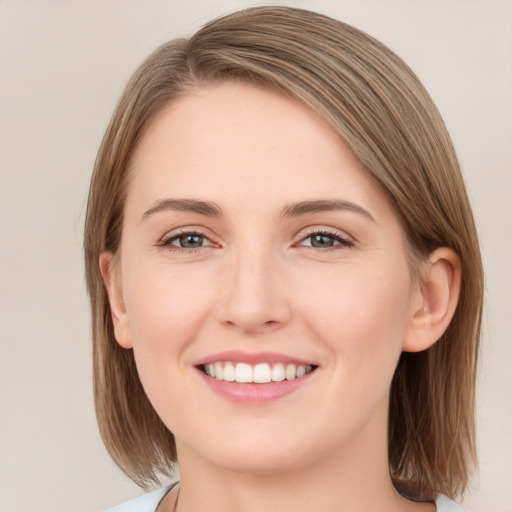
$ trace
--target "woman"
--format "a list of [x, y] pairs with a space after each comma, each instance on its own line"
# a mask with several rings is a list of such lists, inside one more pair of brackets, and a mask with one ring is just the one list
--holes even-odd
[[109, 452], [124, 472], [143, 487], [172, 472], [174, 463], [179, 461], [180, 485], [150, 494], [114, 510], [202, 511], [229, 510], [443, 511], [462, 510], [450, 500], [463, 493], [476, 458], [474, 439], [474, 384], [482, 301], [482, 271], [475, 227], [454, 150], [436, 107], [411, 70], [385, 46], [354, 28], [310, 11], [262, 6], [213, 20], [188, 40], [175, 40], [159, 48], [136, 72], [123, 95], [100, 148], [91, 185], [85, 235], [87, 280], [92, 303], [96, 402], [101, 433]]

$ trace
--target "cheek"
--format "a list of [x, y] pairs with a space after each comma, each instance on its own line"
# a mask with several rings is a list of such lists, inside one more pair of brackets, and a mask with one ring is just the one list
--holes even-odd
[[188, 418], [189, 424], [200, 424], [200, 411], [190, 410], [189, 404], [194, 399], [187, 387], [190, 360], [188, 347], [193, 345], [204, 325], [211, 299], [201, 292], [203, 277], [170, 272], [168, 266], [137, 268], [125, 274], [129, 277], [125, 285], [126, 306], [133, 344], [134, 355], [141, 382], [151, 403], [171, 431], [175, 431], [182, 418]]
[[156, 364], [161, 361], [161, 355], [172, 353], [175, 357], [181, 354], [201, 327], [207, 313], [209, 300], [204, 290], [204, 277], [199, 273], [189, 273], [171, 272], [167, 265], [132, 270], [126, 274], [130, 277], [125, 287], [126, 306], [135, 353], [146, 360], [152, 358]]
[[328, 284], [320, 289], [314, 275], [309, 274], [308, 282], [302, 284], [304, 289], [309, 291], [304, 297], [303, 317], [320, 340], [324, 340], [332, 351], [342, 355], [341, 360], [350, 360], [355, 366], [373, 364], [378, 366], [379, 360], [396, 360], [401, 351], [403, 337], [408, 320], [410, 289], [410, 278], [406, 267], [398, 266], [389, 265], [378, 269], [367, 266], [356, 268], [347, 268], [339, 272], [334, 272], [324, 281]]

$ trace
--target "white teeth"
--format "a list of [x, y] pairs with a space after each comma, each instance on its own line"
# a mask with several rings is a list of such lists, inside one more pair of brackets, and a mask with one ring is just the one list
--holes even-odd
[[223, 368], [221, 364], [222, 363], [215, 363], [214, 366], [215, 378], [217, 378], [219, 380], [223, 380]]
[[246, 363], [220, 362], [205, 364], [204, 369], [206, 374], [219, 380], [242, 383], [260, 383], [279, 382], [285, 380], [292, 380], [302, 377], [313, 370], [313, 366], [309, 365], [301, 365], [289, 364], [285, 365], [281, 363], [271, 365], [267, 363], [260, 363], [253, 366]]
[[271, 380], [275, 382], [283, 381], [285, 378], [285, 374], [284, 365], [280, 363], [277, 364], [272, 367]]
[[223, 370], [223, 380], [233, 382], [231, 381], [235, 381], [235, 368], [233, 364], [231, 363], [226, 363]]
[[272, 381], [272, 376], [271, 369], [269, 365], [265, 363], [259, 364], [254, 367], [253, 376], [253, 381], [256, 383], [266, 383]]
[[285, 378], [288, 380], [292, 380], [296, 378], [296, 366], [292, 364], [288, 364], [285, 371]]
[[248, 383], [253, 382], [253, 370], [250, 364], [242, 363], [238, 363], [235, 368], [235, 378], [236, 382], [241, 383]]

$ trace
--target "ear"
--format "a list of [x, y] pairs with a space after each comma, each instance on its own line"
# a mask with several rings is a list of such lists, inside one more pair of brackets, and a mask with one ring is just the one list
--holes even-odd
[[120, 271], [116, 264], [115, 257], [111, 252], [105, 252], [100, 255], [99, 264], [104, 283], [108, 294], [111, 314], [114, 330], [114, 334], [117, 341], [123, 348], [133, 348], [128, 319], [123, 297], [120, 275]]
[[439, 340], [449, 325], [455, 312], [459, 296], [461, 277], [460, 261], [456, 253], [451, 249], [444, 247], [433, 251], [426, 262], [413, 294], [411, 306], [411, 314], [403, 342], [403, 351], [410, 352], [418, 352], [427, 349]]

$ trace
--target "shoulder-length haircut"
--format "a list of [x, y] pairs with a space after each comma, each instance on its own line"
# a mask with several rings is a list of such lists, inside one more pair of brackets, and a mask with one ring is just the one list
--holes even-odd
[[260, 7], [237, 12], [212, 21], [188, 39], [173, 40], [157, 49], [137, 70], [124, 91], [100, 147], [93, 174], [87, 210], [84, 245], [87, 284], [91, 300], [94, 349], [94, 391], [100, 431], [108, 451], [124, 472], [142, 486], [158, 482], [158, 475], [169, 475], [176, 457], [174, 436], [163, 424], [147, 399], [137, 373], [132, 351], [121, 348], [115, 341], [108, 298], [99, 268], [99, 255], [106, 250], [116, 254], [120, 245], [129, 164], [137, 146], [152, 120], [165, 106], [200, 86], [226, 80], [247, 82], [297, 99], [322, 117], [357, 156], [370, 177], [384, 193], [400, 219], [405, 232], [412, 271], [435, 248], [445, 246], [454, 249], [461, 261], [462, 285], [455, 315], [445, 334], [432, 348], [420, 353], [402, 353], [392, 384], [389, 420], [389, 465], [395, 486], [414, 500], [430, 499], [439, 491], [453, 498], [463, 492], [476, 459], [474, 415], [475, 379], [483, 297], [483, 272], [474, 221], [457, 158], [445, 126], [431, 98], [409, 67], [383, 44], [351, 26], [311, 11], [282, 7]]

